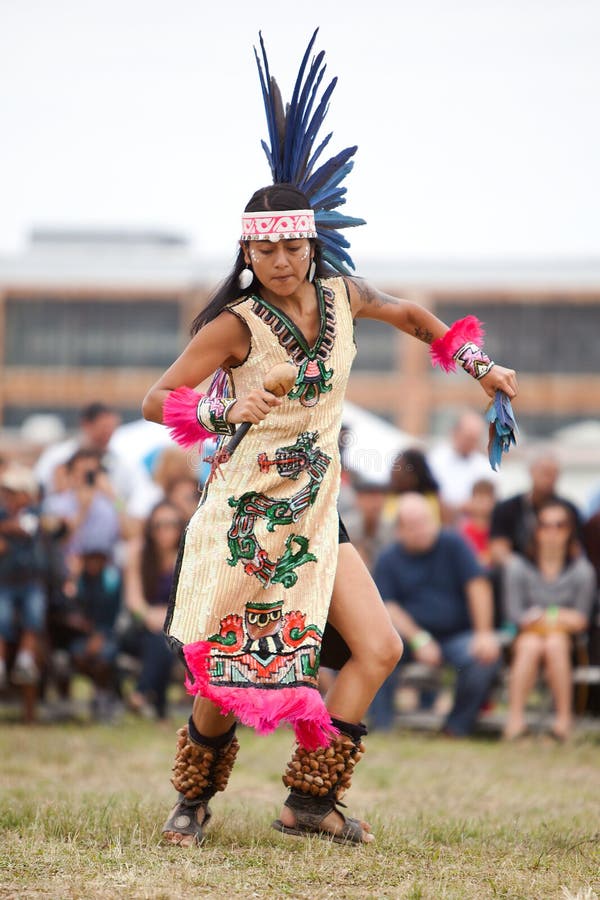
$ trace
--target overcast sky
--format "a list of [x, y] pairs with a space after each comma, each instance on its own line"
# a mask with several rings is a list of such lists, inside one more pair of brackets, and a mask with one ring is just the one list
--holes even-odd
[[320, 26], [317, 49], [326, 49], [329, 76], [340, 76], [328, 119], [335, 150], [358, 142], [355, 170], [349, 178], [348, 212], [368, 219], [368, 226], [353, 232], [353, 254], [360, 270], [360, 258], [581, 256], [600, 254], [600, 0], [355, 0], [284, 3], [192, 0], [0, 0], [0, 254], [20, 250], [31, 225], [159, 226], [189, 234], [198, 253], [229, 257], [239, 234], [239, 213], [254, 189], [269, 182], [269, 171], [259, 143], [266, 130], [252, 48], [262, 28], [272, 68], [286, 98], [291, 94], [295, 72], [313, 27]]

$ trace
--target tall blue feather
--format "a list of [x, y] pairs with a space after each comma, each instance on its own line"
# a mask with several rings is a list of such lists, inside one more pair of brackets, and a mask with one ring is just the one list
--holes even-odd
[[293, 183], [306, 194], [315, 213], [317, 231], [323, 246], [323, 257], [328, 264], [343, 274], [349, 274], [355, 265], [346, 250], [351, 246], [339, 230], [364, 224], [364, 220], [334, 212], [345, 203], [346, 188], [342, 183], [353, 167], [352, 158], [357, 150], [356, 146], [348, 147], [314, 169], [333, 135], [328, 133], [313, 152], [313, 147], [328, 111], [330, 100], [338, 79], [333, 78], [320, 94], [326, 68], [324, 50], [310, 58], [318, 32], [316, 28], [310, 39], [301, 61], [290, 101], [285, 111], [277, 83], [270, 73], [267, 54], [262, 35], [259, 31], [260, 53], [254, 50], [267, 122], [268, 140], [261, 143], [269, 164], [274, 183]]

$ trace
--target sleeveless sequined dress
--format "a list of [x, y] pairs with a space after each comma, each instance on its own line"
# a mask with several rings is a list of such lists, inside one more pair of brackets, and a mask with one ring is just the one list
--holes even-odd
[[345, 390], [355, 351], [350, 300], [342, 277], [315, 280], [320, 318], [319, 332], [313, 347], [308, 346], [301, 331], [283, 312], [256, 295], [242, 299], [227, 308], [247, 324], [252, 340], [246, 361], [230, 370], [230, 386], [235, 396], [261, 387], [264, 374], [275, 364], [290, 360], [299, 368], [296, 383], [280, 405], [259, 424], [253, 425], [219, 475], [212, 479], [184, 535], [165, 630], [173, 647], [182, 647], [194, 683], [187, 686], [265, 734], [285, 719], [293, 723], [299, 741], [309, 749], [325, 742], [330, 732], [330, 720], [317, 689], [321, 642], [332, 591], [338, 556], [338, 517], [336, 504], [340, 481], [339, 436]]

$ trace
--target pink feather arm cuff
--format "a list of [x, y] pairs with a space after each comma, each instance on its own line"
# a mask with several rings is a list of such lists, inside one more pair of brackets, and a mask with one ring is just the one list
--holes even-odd
[[197, 413], [198, 404], [205, 395], [201, 394], [186, 386], [182, 386], [172, 391], [167, 395], [163, 408], [163, 424], [167, 427], [172, 438], [184, 448], [189, 448], [209, 438], [214, 438], [214, 434], [207, 430], [199, 423]]
[[455, 353], [466, 343], [471, 342], [476, 344], [482, 342], [485, 335], [482, 322], [475, 315], [470, 315], [453, 323], [444, 336], [433, 341], [430, 347], [430, 354], [433, 365], [442, 367], [446, 372], [454, 371], [456, 367]]

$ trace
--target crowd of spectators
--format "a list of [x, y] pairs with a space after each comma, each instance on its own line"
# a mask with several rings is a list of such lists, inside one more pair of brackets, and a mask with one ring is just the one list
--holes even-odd
[[75, 707], [70, 693], [74, 674], [83, 675], [90, 686], [90, 715], [98, 721], [113, 721], [124, 706], [141, 715], [163, 718], [167, 715], [167, 693], [175, 664], [162, 635], [180, 537], [200, 498], [198, 480], [185, 454], [174, 446], [167, 446], [154, 462], [153, 472], [112, 449], [111, 439], [120, 421], [118, 413], [99, 402], [82, 409], [77, 436], [46, 448], [31, 469], [14, 460], [0, 460], [0, 698], [16, 686], [26, 698], [25, 713], [31, 719], [36, 711], [32, 698], [43, 698], [62, 716]]
[[[600, 574], [600, 512], [585, 519], [570, 501], [557, 495], [558, 463], [548, 452], [537, 455], [531, 464], [529, 490], [499, 502], [498, 481], [482, 451], [484, 422], [470, 411], [458, 419], [448, 440], [428, 454], [414, 447], [400, 453], [392, 466], [389, 484], [382, 486], [345, 471], [339, 509], [351, 538], [371, 572], [407, 649], [397, 670], [380, 689], [369, 713], [370, 728], [389, 730], [395, 722], [398, 678], [406, 664], [415, 661], [431, 669], [449, 668], [455, 672], [452, 702], [442, 727], [447, 736], [471, 735], [502, 666], [510, 670], [505, 736], [512, 741], [527, 733], [525, 710], [529, 693], [540, 674], [546, 679], [554, 702], [553, 737], [567, 739], [572, 726], [572, 657], [575, 644], [584, 644], [592, 662], [599, 664], [598, 581]], [[14, 460], [0, 460], [0, 702], [10, 689], [23, 692], [26, 716], [33, 717], [36, 696], [68, 710], [73, 675], [83, 675], [90, 686], [90, 715], [99, 721], [113, 721], [120, 709], [162, 720], [168, 713], [168, 690], [178, 666], [162, 635], [181, 535], [200, 498], [199, 477], [188, 456], [171, 444], [153, 456], [151, 469], [116, 451], [111, 439], [120, 421], [117, 413], [99, 402], [82, 409], [78, 434], [44, 450], [31, 469]], [[426, 707], [434, 699], [424, 690], [419, 700]]]
[[[508, 740], [517, 740], [528, 732], [525, 713], [528, 698], [539, 676], [546, 680], [555, 710], [549, 734], [557, 740], [565, 740], [571, 732], [573, 717], [572, 665], [575, 653], [582, 649], [584, 660], [600, 666], [600, 631], [598, 589], [600, 582], [600, 513], [586, 520], [572, 502], [556, 493], [560, 470], [556, 458], [545, 449], [534, 456], [529, 469], [530, 487], [525, 491], [502, 501], [498, 500], [498, 476], [492, 472], [482, 448], [485, 428], [483, 419], [471, 411], [459, 417], [448, 440], [427, 455], [418, 449], [404, 450], [393, 463], [388, 492], [375, 485], [358, 484], [354, 512], [347, 516], [348, 533], [371, 570], [393, 622], [405, 642], [405, 652], [396, 672], [385, 682], [370, 709], [370, 727], [388, 730], [394, 724], [396, 689], [404, 666], [413, 661], [438, 670], [442, 665], [455, 670], [453, 699], [442, 728], [446, 735], [457, 737], [472, 734], [502, 665], [508, 669], [508, 708], [503, 736]], [[426, 707], [432, 699], [425, 690], [420, 700]], [[367, 505], [360, 498], [370, 490], [372, 495]]]

